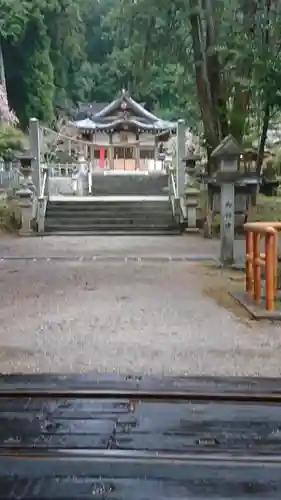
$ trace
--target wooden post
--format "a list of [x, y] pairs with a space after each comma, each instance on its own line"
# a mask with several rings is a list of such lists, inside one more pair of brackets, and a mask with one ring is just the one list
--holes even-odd
[[156, 137], [154, 137], [154, 167], [153, 169], [155, 172], [156, 168], [156, 163], [158, 159], [158, 138]]
[[140, 148], [139, 144], [137, 144], [134, 149], [135, 149], [135, 170], [140, 170]]
[[94, 162], [94, 158], [95, 160], [94, 155], [94, 147], [92, 144], [90, 147], [90, 161], [92, 165]]
[[274, 236], [274, 248], [273, 255], [274, 273], [274, 292], [276, 293], [277, 290], [279, 285], [278, 268], [278, 233], [277, 230]]
[[238, 161], [241, 149], [235, 139], [230, 134], [215, 149], [212, 154], [212, 157], [219, 161], [219, 170], [217, 173], [217, 180], [221, 184], [220, 223], [220, 258], [222, 265], [232, 265], [234, 261], [235, 222], [235, 181], [237, 177], [238, 169]]
[[259, 262], [260, 258], [260, 234], [261, 233], [255, 232], [253, 236], [253, 254], [254, 259], [253, 262], [254, 284], [254, 297], [255, 301], [259, 303], [261, 298], [261, 271]]
[[266, 285], [266, 309], [270, 312], [274, 312], [275, 283], [275, 263], [274, 259], [275, 255], [275, 244], [276, 234], [266, 233], [265, 236], [265, 254], [266, 258], [265, 263]]
[[246, 281], [246, 292], [249, 296], [253, 296], [253, 242], [253, 232], [251, 231], [246, 231], [245, 234], [245, 259]]
[[[256, 303], [261, 302], [261, 267], [265, 267], [265, 304], [267, 312], [273, 312], [275, 306], [276, 284], [277, 252], [277, 244], [278, 234], [277, 232], [280, 227], [280, 223], [271, 222], [273, 223], [254, 222], [256, 223], [248, 223], [244, 225], [246, 242], [246, 262], [253, 262], [253, 290], [254, 288], [253, 298]], [[260, 248], [260, 240], [263, 235], [265, 238], [265, 251], [261, 253]], [[246, 293], [247, 291], [247, 283], [249, 283], [249, 277], [250, 269], [247, 265], [246, 270]], [[253, 241], [253, 251], [251, 254], [250, 250], [249, 235], [253, 235], [251, 237]]]
[[108, 161], [108, 165], [110, 170], [114, 170], [114, 152], [113, 141], [113, 137], [112, 133], [109, 133], [109, 148], [107, 149]]

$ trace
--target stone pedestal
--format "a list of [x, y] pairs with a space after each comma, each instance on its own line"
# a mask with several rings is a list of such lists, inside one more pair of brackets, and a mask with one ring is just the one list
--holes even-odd
[[21, 167], [21, 172], [23, 176], [23, 180], [20, 188], [16, 193], [21, 214], [21, 227], [18, 234], [25, 236], [31, 235], [33, 231], [32, 226], [32, 222], [34, 218], [33, 209], [33, 203], [35, 199], [36, 195], [36, 189], [32, 181], [31, 176], [32, 169], [29, 167]]
[[38, 202], [37, 211], [38, 211], [37, 215], [38, 227], [37, 229], [39, 233], [43, 233], [45, 228], [45, 216], [46, 200], [44, 197], [40, 197], [39, 199], [38, 197]]
[[[83, 196], [86, 194], [85, 191], [86, 183], [88, 186], [88, 163], [83, 155], [80, 155], [78, 159], [78, 167], [77, 186], [77, 190], [76, 192], [77, 196]], [[87, 195], [88, 193], [88, 188], [87, 190]]]
[[185, 199], [186, 213], [188, 224], [188, 230], [193, 231], [198, 231], [197, 224], [197, 209], [199, 204], [199, 200], [200, 192], [198, 189], [194, 188], [190, 188], [185, 190]]
[[78, 177], [79, 173], [78, 172], [78, 168], [76, 172], [76, 169], [72, 174], [72, 191], [73, 195], [78, 195]]
[[22, 188], [17, 191], [16, 195], [18, 200], [19, 206], [21, 213], [21, 227], [19, 231], [20, 235], [26, 236], [30, 235], [33, 231], [31, 225], [32, 220], [33, 216], [33, 194], [31, 190], [27, 188]]

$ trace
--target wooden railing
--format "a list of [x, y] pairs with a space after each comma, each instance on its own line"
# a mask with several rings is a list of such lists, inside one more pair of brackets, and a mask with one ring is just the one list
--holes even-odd
[[[255, 222], [253, 223], [248, 223], [244, 225], [245, 233], [245, 243], [246, 247], [245, 252], [246, 289], [246, 294], [258, 304], [261, 300], [261, 268], [265, 268], [265, 305], [268, 312], [273, 312], [275, 309], [275, 300], [277, 288], [278, 260], [278, 233], [281, 229], [281, 222]], [[264, 252], [261, 252], [261, 238], [264, 237], [265, 242], [264, 247]]]

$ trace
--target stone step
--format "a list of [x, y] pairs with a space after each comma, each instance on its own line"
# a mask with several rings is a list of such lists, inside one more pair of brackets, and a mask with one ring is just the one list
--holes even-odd
[[99, 206], [106, 205], [123, 205], [134, 204], [138, 205], [153, 204], [166, 204], [170, 202], [169, 197], [167, 196], [127, 196], [129, 197], [121, 196], [92, 196], [82, 197], [70, 196], [72, 197], [64, 196], [57, 197], [55, 196], [51, 196], [48, 202], [55, 206], [67, 205], [70, 206], [88, 206], [95, 205]]
[[118, 225], [116, 224], [132, 226], [133, 225], [140, 225], [153, 224], [155, 225], [174, 224], [173, 218], [169, 215], [162, 217], [136, 217], [132, 218], [128, 217], [115, 217], [111, 215], [111, 217], [62, 217], [59, 215], [51, 217], [48, 217], [48, 224], [59, 224], [67, 226], [75, 223], [80, 226], [82, 224], [96, 224], [100, 225], [105, 224]]
[[63, 236], [97, 236], [101, 235], [106, 236], [145, 236], [149, 235], [154, 236], [169, 236], [178, 235], [182, 233], [178, 228], [166, 230], [161, 230], [156, 229], [150, 230], [144, 230], [134, 229], [133, 231], [130, 229], [123, 230], [117, 229], [104, 230], [102, 231], [98, 228], [93, 229], [89, 228], [85, 230], [79, 228], [66, 230], [65, 228], [56, 230], [51, 229], [47, 228], [42, 235], [46, 236], [50, 235]]
[[116, 234], [120, 233], [125, 234], [154, 234], [179, 234], [180, 232], [179, 228], [173, 224], [169, 225], [165, 224], [164, 225], [154, 224], [138, 225], [136, 226], [132, 225], [120, 224], [115, 226], [110, 224], [99, 225], [97, 224], [89, 224], [79, 225], [75, 224], [66, 226], [59, 224], [50, 224], [49, 225], [47, 221], [45, 227], [45, 232], [55, 233], [60, 232], [84, 232], [86, 233], [90, 232], [98, 234], [101, 233], [112, 233]]
[[168, 174], [156, 173], [155, 174], [145, 175], [134, 175], [130, 174], [122, 175], [116, 174], [106, 175], [102, 175], [93, 174], [92, 179], [92, 193], [95, 195], [153, 195], [164, 194], [168, 189]]
[[173, 220], [173, 216], [170, 211], [146, 213], [134, 212], [126, 211], [128, 212], [119, 212], [115, 213], [111, 211], [112, 212], [93, 212], [95, 213], [88, 212], [82, 213], [84, 212], [51, 212], [47, 211], [45, 216], [49, 219], [53, 219], [58, 218], [64, 221], [69, 219], [74, 220], [106, 220], [112, 219], [117, 220], [149, 220], [165, 220], [169, 219]]
[[113, 213], [126, 213], [129, 211], [132, 213], [153, 213], [151, 212], [160, 213], [171, 212], [171, 207], [170, 203], [161, 204], [125, 204], [121, 205], [111, 204], [89, 204], [86, 206], [80, 206], [80, 204], [76, 206], [67, 204], [59, 206], [59, 205], [48, 204], [48, 212], [81, 213], [100, 213], [104, 212]]

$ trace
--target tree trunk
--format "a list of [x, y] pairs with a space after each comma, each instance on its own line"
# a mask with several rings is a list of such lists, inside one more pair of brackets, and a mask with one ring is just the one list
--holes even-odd
[[[239, 66], [237, 69], [237, 74], [242, 79], [246, 79], [249, 83], [247, 87], [246, 87], [238, 83], [234, 91], [233, 104], [230, 116], [230, 132], [238, 142], [242, 142], [245, 127], [251, 95], [251, 88], [250, 81], [253, 69], [253, 63], [252, 56], [241, 57]], [[241, 8], [243, 15], [243, 29], [250, 43], [256, 34], [256, 24], [257, 0], [241, 0]]]
[[4, 61], [2, 48], [1, 37], [0, 38], [0, 82], [4, 88], [5, 91], [6, 89], [6, 81], [5, 72]]
[[[260, 175], [262, 167], [264, 157], [264, 153], [267, 136], [270, 120], [270, 114], [271, 108], [270, 104], [269, 95], [266, 95], [265, 98], [264, 110], [262, 127], [259, 144], [257, 161], [256, 166], [256, 171], [257, 175]], [[266, 0], [266, 10], [267, 20], [266, 27], [264, 35], [264, 44], [268, 47], [270, 43], [270, 13], [272, 5], [272, 0]]]
[[267, 100], [265, 104], [264, 111], [263, 121], [260, 139], [259, 145], [258, 152], [256, 167], [256, 172], [258, 176], [260, 176], [264, 157], [265, 146], [267, 138], [267, 136], [270, 120], [270, 105]]
[[197, 94], [204, 130], [205, 139], [207, 143], [207, 148], [214, 148], [217, 144], [218, 140], [214, 118], [214, 112], [210, 86], [207, 69], [205, 53], [205, 46], [203, 38], [202, 21], [200, 15], [200, 9], [201, 7], [200, 0], [190, 0], [190, 6], [191, 12], [189, 18], [190, 18], [193, 52], [195, 68], [195, 73]]
[[[215, 50], [216, 44], [216, 31], [213, 13], [213, 7], [210, 0], [190, 0], [190, 18], [191, 32], [195, 70], [197, 93], [198, 99], [204, 130], [208, 160], [207, 167], [209, 175], [213, 173], [215, 167], [210, 156], [212, 151], [228, 133], [227, 103], [224, 93], [224, 86], [222, 80], [220, 63], [218, 54]], [[212, 236], [213, 210], [212, 209], [213, 199], [211, 190], [208, 187], [208, 198], [205, 222], [204, 223], [204, 234], [207, 238]], [[201, 12], [205, 13], [203, 18]]]
[[[217, 143], [221, 142], [222, 139], [228, 135], [229, 130], [226, 99], [224, 85], [222, 78], [221, 64], [220, 63], [218, 53], [214, 49], [217, 43], [217, 39], [215, 23], [213, 11], [213, 4], [212, 0], [202, 0], [205, 11], [206, 39], [206, 60], [208, 77], [209, 81], [213, 112], [217, 138]], [[213, 47], [213, 50], [209, 51], [207, 50]]]

